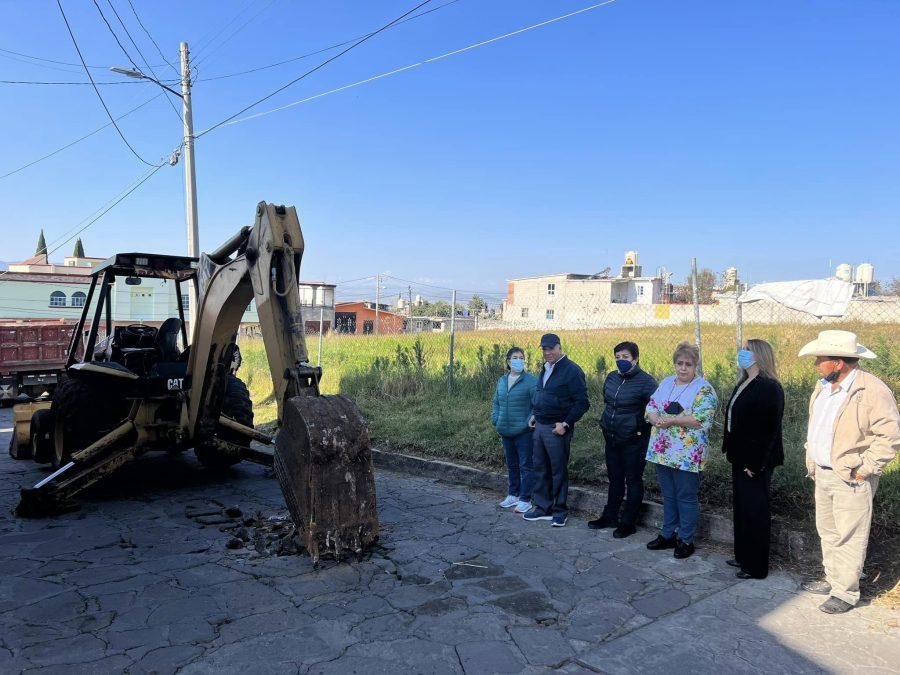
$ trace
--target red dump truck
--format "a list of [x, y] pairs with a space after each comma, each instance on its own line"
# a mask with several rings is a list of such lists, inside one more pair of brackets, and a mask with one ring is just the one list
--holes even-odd
[[22, 393], [34, 398], [45, 392], [51, 393], [56, 386], [65, 363], [68, 346], [75, 326], [74, 322], [62, 320], [0, 320], [0, 404], [8, 406]]

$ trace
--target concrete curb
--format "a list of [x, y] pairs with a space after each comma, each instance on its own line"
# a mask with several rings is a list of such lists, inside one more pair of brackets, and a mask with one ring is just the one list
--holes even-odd
[[[506, 491], [507, 480], [505, 475], [477, 467], [401, 453], [373, 447], [372, 452], [375, 466], [392, 471], [435, 478], [452, 483], [487, 489], [502, 495]], [[772, 532], [772, 552], [792, 561], [805, 561], [817, 551], [818, 545], [808, 533], [790, 528], [773, 519]], [[733, 544], [733, 524], [732, 517], [707, 511], [701, 511], [697, 537], [728, 545]], [[568, 501], [570, 508], [585, 514], [600, 515], [606, 502], [606, 492], [598, 488], [570, 485]], [[658, 528], [662, 526], [663, 509], [662, 504], [645, 500], [639, 521], [641, 525]]]

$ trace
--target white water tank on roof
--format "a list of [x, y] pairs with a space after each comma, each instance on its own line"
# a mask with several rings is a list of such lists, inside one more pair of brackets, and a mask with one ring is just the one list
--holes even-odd
[[847, 282], [852, 282], [852, 266], [846, 263], [844, 263], [837, 266], [836, 273], [836, 277], [840, 280]]
[[874, 279], [874, 266], [869, 263], [863, 263], [858, 265], [856, 269], [855, 279], [856, 283], [867, 284], [873, 283]]

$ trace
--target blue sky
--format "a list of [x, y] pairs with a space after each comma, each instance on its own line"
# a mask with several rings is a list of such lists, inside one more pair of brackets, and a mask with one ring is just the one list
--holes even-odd
[[[507, 278], [565, 271], [589, 273], [620, 264], [624, 250], [637, 249], [646, 268], [666, 267], [681, 279], [692, 256], [716, 272], [734, 264], [750, 282], [826, 277], [829, 262], [874, 262], [879, 279], [900, 275], [898, 228], [900, 170], [899, 3], [891, 0], [756, 2], [618, 0], [610, 5], [494, 44], [255, 120], [218, 129], [196, 142], [201, 245], [211, 249], [251, 219], [259, 199], [297, 205], [308, 245], [302, 277], [340, 281], [385, 272], [419, 282], [477, 290], [503, 290]], [[415, 6], [415, 2], [240, 0], [181, 3], [132, 0], [144, 23], [173, 62], [182, 38], [190, 43], [199, 71], [194, 93], [195, 129], [200, 131], [281, 86], [335, 51], [243, 77], [203, 80], [279, 61], [367, 33]], [[30, 256], [40, 226], [51, 243], [146, 172], [111, 128], [45, 161], [0, 181], [3, 234], [0, 261]], [[253, 111], [265, 110], [594, 4], [574, 1], [461, 0], [376, 37]], [[91, 87], [0, 85], [1, 175], [105, 124], [105, 115]], [[164, 169], [82, 235], [89, 256], [138, 249], [177, 253], [186, 251], [181, 164]], [[54, 1], [0, 0], [0, 48], [66, 62], [78, 60]], [[180, 121], [160, 98], [120, 122], [128, 141], [147, 159], [166, 157], [181, 139]], [[92, 3], [67, 0], [63, 4], [89, 65], [128, 65]], [[0, 58], [0, 80], [85, 80], [78, 68], [23, 59]], [[157, 93], [152, 83], [101, 87], [109, 107], [118, 115]], [[152, 66], [162, 61], [136, 22], [126, 0], [111, 0]], [[121, 77], [95, 69], [97, 80], [112, 81]], [[136, 54], [117, 23], [113, 23], [128, 50]]]

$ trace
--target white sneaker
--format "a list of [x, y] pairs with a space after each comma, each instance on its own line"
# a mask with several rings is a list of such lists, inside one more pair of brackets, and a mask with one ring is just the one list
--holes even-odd
[[516, 506], [515, 513], [523, 514], [532, 508], [531, 502], [519, 501]]
[[502, 508], [508, 508], [513, 506], [518, 503], [518, 499], [516, 496], [508, 495], [504, 500], [500, 502], [499, 506]]

